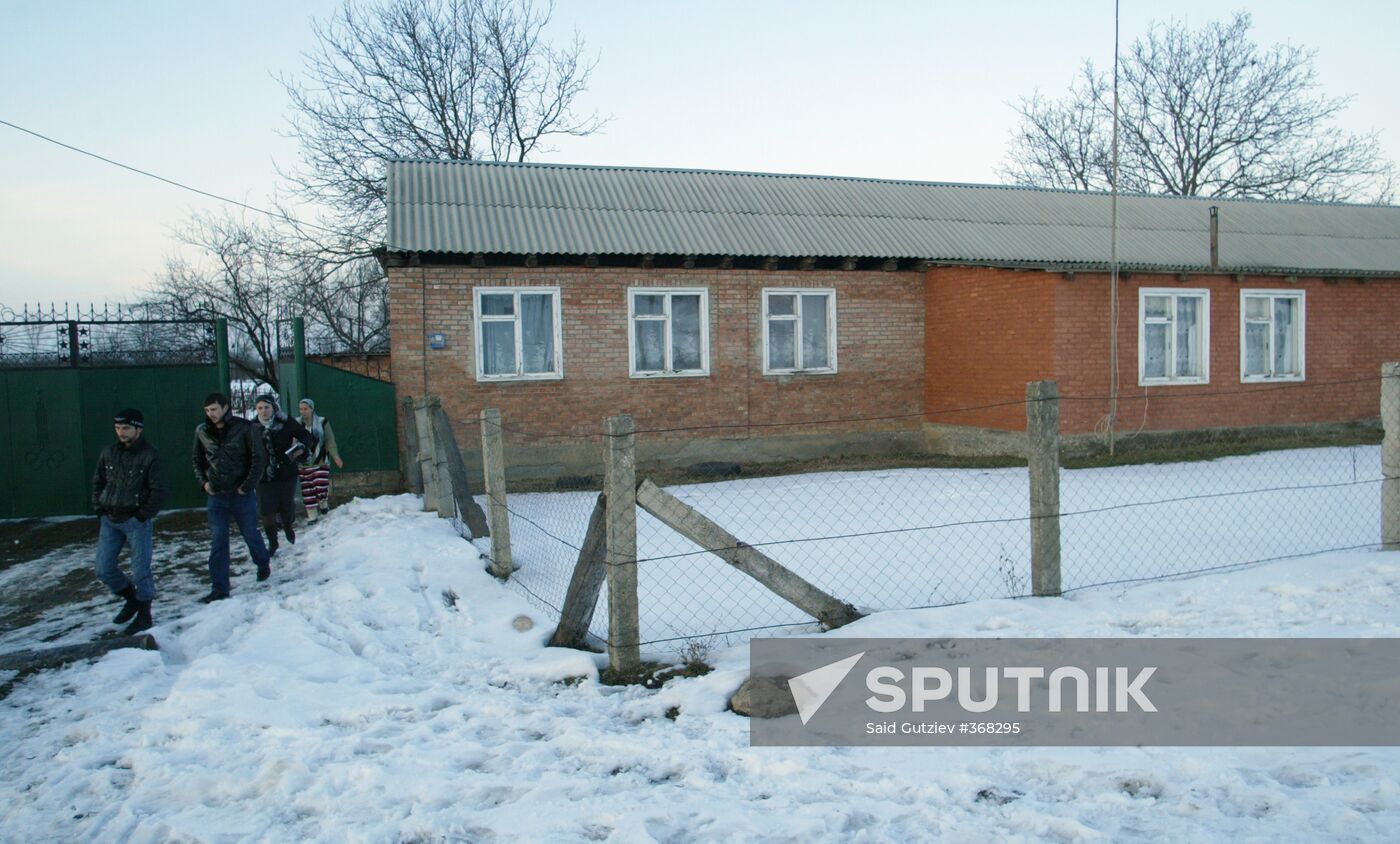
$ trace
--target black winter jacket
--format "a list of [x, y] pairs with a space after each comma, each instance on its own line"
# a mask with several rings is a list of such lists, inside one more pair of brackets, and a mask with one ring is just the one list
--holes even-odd
[[117, 441], [104, 448], [100, 455], [92, 483], [93, 487], [92, 501], [95, 512], [116, 521], [124, 521], [134, 516], [142, 521], [150, 520], [160, 511], [168, 495], [168, 487], [162, 459], [157, 449], [142, 438], [127, 446]]
[[[264, 481], [285, 481], [296, 476], [298, 463], [302, 457], [314, 450], [317, 444], [314, 437], [301, 422], [279, 414], [267, 426], [256, 420], [249, 423], [261, 430], [264, 449], [267, 455], [267, 469], [260, 479]], [[304, 448], [293, 451], [296, 443]]]
[[196, 427], [193, 451], [193, 464], [196, 477], [202, 487], [207, 481], [214, 495], [235, 492], [246, 494], [253, 492], [258, 481], [262, 477], [266, 462], [260, 430], [261, 426], [228, 413], [221, 429], [207, 420]]

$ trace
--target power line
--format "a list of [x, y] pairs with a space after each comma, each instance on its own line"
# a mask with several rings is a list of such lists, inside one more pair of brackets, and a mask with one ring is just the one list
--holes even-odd
[[343, 234], [334, 229], [302, 221], [280, 212], [271, 211], [237, 200], [197, 188], [112, 159], [99, 154], [67, 143], [0, 118], [0, 124], [66, 149], [111, 165], [161, 182], [177, 188], [287, 222], [333, 234]]

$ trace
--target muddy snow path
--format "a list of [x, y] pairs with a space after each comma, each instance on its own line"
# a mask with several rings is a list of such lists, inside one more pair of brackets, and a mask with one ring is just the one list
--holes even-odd
[[[95, 577], [94, 562], [98, 530], [97, 519], [16, 520], [0, 524], [0, 653], [85, 643], [118, 635], [122, 628], [111, 621], [121, 604]], [[209, 591], [208, 569], [209, 537], [205, 513], [199, 509], [162, 514], [157, 520], [152, 565], [157, 592], [152, 611], [159, 629], [175, 630], [179, 620], [202, 607], [197, 601]], [[231, 571], [234, 590], [270, 589], [287, 580], [300, 563], [297, 548], [285, 544], [273, 562], [274, 578], [265, 584], [256, 584], [254, 567], [236, 528], [231, 543]], [[130, 575], [129, 551], [123, 550], [120, 559], [122, 569]]]

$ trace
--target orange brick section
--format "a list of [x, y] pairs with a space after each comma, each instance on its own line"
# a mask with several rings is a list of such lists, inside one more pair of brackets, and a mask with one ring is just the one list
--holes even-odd
[[[1119, 282], [1118, 358], [1119, 402], [1116, 430], [1125, 435], [1137, 430], [1169, 430], [1354, 421], [1378, 416], [1380, 363], [1400, 358], [1400, 282], [1391, 279], [1367, 281], [1302, 278], [1292, 282], [1278, 276], [1190, 275], [1184, 280], [1173, 274], [1130, 274]], [[1070, 279], [1059, 273], [969, 267], [931, 269], [927, 281], [925, 394], [928, 421], [1007, 430], [1024, 430], [1024, 409], [1019, 406], [948, 412], [1023, 399], [1027, 380], [1055, 379], [1061, 396], [1061, 431], [1086, 434], [1102, 427], [1109, 410], [1110, 299], [1108, 274], [1081, 273]], [[1210, 382], [1204, 385], [1138, 386], [1138, 292], [1144, 288], [1208, 289], [1210, 300]], [[1305, 290], [1305, 381], [1246, 384], [1240, 378], [1240, 290]]]
[[[1121, 432], [1321, 423], [1373, 419], [1379, 416], [1379, 377], [1382, 362], [1400, 359], [1400, 287], [1395, 280], [1327, 280], [1303, 277], [1291, 282], [1280, 276], [1247, 275], [1237, 281], [1230, 275], [1189, 275], [1184, 281], [1172, 274], [1132, 274], [1119, 283], [1119, 404], [1117, 430]], [[1106, 274], [1081, 274], [1058, 285], [1057, 375], [1061, 395], [1087, 397], [1062, 403], [1062, 431], [1088, 432], [1107, 414], [1109, 281]], [[1210, 313], [1209, 384], [1143, 387], [1138, 384], [1139, 291], [1143, 288], [1209, 290]], [[1245, 290], [1303, 291], [1305, 296], [1305, 380], [1301, 382], [1242, 383], [1240, 357], [1240, 293]]]
[[926, 352], [925, 401], [927, 422], [1007, 430], [1025, 430], [1024, 401], [1026, 382], [1055, 378], [1055, 292], [1059, 276], [1042, 272], [973, 267], [938, 267], [927, 271], [925, 319]]
[[[829, 431], [844, 428], [763, 427], [775, 423], [905, 415], [914, 426], [922, 409], [924, 358], [924, 276], [909, 272], [605, 268], [425, 266], [390, 268], [391, 368], [399, 397], [438, 393], [461, 436], [477, 436], [472, 422], [484, 407], [499, 407], [507, 428], [546, 440], [599, 434], [605, 417], [628, 412], [640, 430], [725, 425], [685, 436], [752, 437]], [[564, 379], [554, 381], [477, 383], [475, 376], [472, 290], [477, 286], [506, 286], [553, 285], [561, 288]], [[704, 287], [709, 290], [710, 370], [709, 377], [632, 379], [628, 372], [628, 287]], [[833, 288], [836, 292], [838, 371], [835, 375], [763, 376], [762, 367], [761, 290], [771, 287]], [[427, 332], [445, 332], [448, 348], [424, 351]]]

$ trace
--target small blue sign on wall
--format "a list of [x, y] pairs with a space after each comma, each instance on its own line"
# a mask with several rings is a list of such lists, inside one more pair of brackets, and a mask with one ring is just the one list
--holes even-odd
[[443, 332], [433, 332], [428, 334], [429, 349], [445, 349], [447, 344], [446, 341], [446, 334]]

